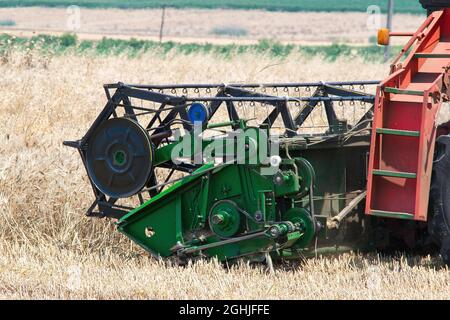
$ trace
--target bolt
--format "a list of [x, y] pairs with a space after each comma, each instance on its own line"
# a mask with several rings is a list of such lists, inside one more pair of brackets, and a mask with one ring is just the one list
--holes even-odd
[[280, 231], [277, 226], [272, 226], [269, 230], [270, 235], [274, 238], [276, 238], [280, 235]]
[[278, 184], [282, 184], [283, 180], [284, 179], [280, 176], [278, 176], [275, 178], [275, 182]]
[[278, 167], [282, 161], [281, 157], [277, 156], [271, 156], [270, 159], [270, 165], [273, 167]]
[[261, 212], [260, 211], [256, 211], [258, 212], [255, 212], [254, 217], [257, 222], [263, 221], [262, 220], [263, 216]]
[[211, 221], [212, 223], [218, 225], [216, 224], [220, 224], [223, 223], [224, 219], [223, 215], [219, 214], [216, 214], [211, 217]]

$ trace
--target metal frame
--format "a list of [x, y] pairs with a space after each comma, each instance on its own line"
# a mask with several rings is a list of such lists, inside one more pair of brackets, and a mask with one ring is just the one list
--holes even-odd
[[[298, 130], [320, 102], [324, 103], [328, 125], [330, 131], [338, 120], [332, 103], [348, 101], [352, 103], [356, 101], [373, 104], [372, 106], [354, 127], [364, 124], [372, 118], [372, 110], [375, 96], [370, 94], [354, 90], [355, 85], [362, 89], [366, 86], [378, 85], [380, 81], [349, 81], [342, 82], [281, 83], [249, 84], [189, 84], [167, 85], [138, 85], [119, 83], [103, 85], [108, 102], [83, 137], [77, 141], [64, 141], [65, 145], [77, 148], [86, 169], [85, 152], [91, 136], [101, 123], [112, 117], [117, 117], [117, 108], [124, 108], [125, 116], [137, 121], [140, 115], [153, 114], [149, 122], [140, 124], [147, 130], [156, 148], [163, 140], [167, 141], [172, 134], [170, 127], [174, 121], [180, 121], [186, 131], [190, 131], [192, 127], [187, 115], [187, 108], [194, 102], [203, 102], [209, 103], [209, 119], [211, 119], [220, 107], [225, 107], [230, 121], [237, 121], [241, 119], [235, 104], [243, 102], [263, 103], [274, 108], [260, 126], [270, 130], [275, 122], [280, 116], [285, 129], [284, 138], [294, 139], [299, 136]], [[87, 211], [88, 216], [110, 217], [119, 218], [133, 208], [116, 205], [117, 198], [109, 198], [97, 189], [91, 181], [94, 194], [96, 199]], [[306, 97], [278, 96], [252, 91], [256, 89], [277, 92], [281, 89], [287, 93], [292, 87], [296, 92], [301, 88], [307, 88], [314, 94]], [[130, 98], [153, 102], [159, 104], [159, 108], [154, 109], [132, 105]], [[197, 168], [189, 165], [176, 166], [170, 162], [159, 166], [165, 168], [187, 172], [191, 172]], [[193, 90], [198, 93], [203, 90], [210, 94], [215, 89], [217, 94], [193, 97], [185, 95], [175, 95], [177, 89], [182, 89], [183, 93]], [[158, 193], [157, 182], [154, 174], [149, 183], [149, 193], [151, 197]], [[292, 115], [286, 104], [293, 101], [300, 108], [296, 114]], [[160, 113], [169, 111], [163, 119]], [[363, 138], [369, 142], [369, 133]], [[168, 89], [172, 94], [164, 93]], [[138, 197], [143, 202], [142, 195]], [[348, 85], [350, 89], [343, 88]]]

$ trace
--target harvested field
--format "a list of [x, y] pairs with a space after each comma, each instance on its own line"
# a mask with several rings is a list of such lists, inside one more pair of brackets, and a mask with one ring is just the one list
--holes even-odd
[[3, 98], [0, 102], [0, 199], [0, 298], [60, 298], [107, 299], [111, 298], [162, 299], [215, 299], [227, 297], [233, 299], [260, 299], [273, 297], [296, 299], [450, 299], [449, 270], [436, 257], [422, 256], [413, 257], [401, 255], [393, 257], [368, 256], [355, 253], [338, 256], [314, 258], [301, 262], [276, 266], [275, 274], [269, 274], [264, 267], [241, 264], [228, 268], [211, 261], [202, 261], [186, 267], [178, 267], [151, 259], [146, 253], [117, 232], [112, 221], [89, 219], [83, 215], [92, 198], [85, 171], [76, 152], [61, 145], [63, 140], [80, 138], [105, 104], [102, 83], [122, 81], [132, 83], [230, 82], [271, 82], [381, 79], [388, 72], [388, 66], [355, 59], [340, 59], [333, 63], [316, 58], [306, 58], [297, 54], [291, 54], [282, 60], [263, 55], [243, 54], [235, 57], [223, 58], [210, 54], [168, 55], [164, 57], [150, 52], [133, 59], [122, 57], [98, 57], [77, 55], [41, 56], [29, 51], [14, 51], [0, 64], [0, 93]]

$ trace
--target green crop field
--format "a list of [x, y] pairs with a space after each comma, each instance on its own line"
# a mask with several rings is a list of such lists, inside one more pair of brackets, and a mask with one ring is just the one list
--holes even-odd
[[[274, 11], [358, 11], [362, 12], [367, 10], [368, 6], [373, 5], [379, 5], [384, 12], [388, 4], [386, 0], [280, 0], [275, 1], [269, 0], [167, 0], [130, 0], [126, 1], [120, 0], [83, 0], [79, 1], [67, 0], [0, 0], [0, 7], [31, 6], [63, 6], [76, 5], [93, 8], [127, 8], [131, 9], [146, 8], [157, 8], [163, 5], [178, 8], [204, 8], [208, 9], [219, 8], [244, 9], [258, 9]], [[403, 13], [423, 13], [424, 11], [417, 0], [395, 0], [395, 11]]]

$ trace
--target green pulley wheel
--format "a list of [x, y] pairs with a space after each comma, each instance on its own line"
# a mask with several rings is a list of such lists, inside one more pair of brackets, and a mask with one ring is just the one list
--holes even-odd
[[300, 178], [300, 189], [298, 195], [299, 199], [300, 198], [308, 194], [309, 190], [315, 179], [315, 172], [313, 167], [310, 162], [303, 158], [295, 158], [295, 162], [298, 170], [298, 174]]
[[315, 234], [314, 222], [308, 210], [304, 208], [295, 207], [286, 211], [283, 216], [283, 220], [292, 222], [297, 229], [298, 227], [301, 234], [302, 232], [302, 236], [294, 243], [294, 247], [299, 248], [304, 248], [308, 246], [314, 238]]
[[146, 131], [135, 121], [125, 118], [113, 118], [103, 122], [94, 132], [88, 141], [88, 147], [86, 151], [86, 165], [89, 177], [96, 187], [103, 193], [114, 198], [122, 198], [132, 196], [141, 190], [147, 183], [152, 173], [152, 156], [153, 152], [150, 139]]
[[227, 200], [222, 200], [215, 203], [211, 209], [209, 215], [209, 225], [212, 232], [221, 238], [226, 238], [230, 237], [234, 235], [239, 231], [240, 225], [240, 214], [239, 210], [237, 206], [233, 201]]

